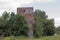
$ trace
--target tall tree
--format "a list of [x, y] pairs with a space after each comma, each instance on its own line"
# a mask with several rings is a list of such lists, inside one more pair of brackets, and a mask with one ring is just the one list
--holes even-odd
[[52, 35], [54, 35], [55, 29], [54, 23], [54, 19], [46, 19], [48, 20], [44, 20], [43, 23], [43, 29], [44, 27], [43, 35], [47, 36]]
[[4, 11], [2, 15], [3, 19], [4, 20], [8, 20], [9, 16], [10, 12], [9, 14], [7, 11]]
[[36, 10], [35, 9], [34, 16], [38, 16], [36, 17], [40, 16], [39, 17], [44, 19], [48, 17], [45, 12], [46, 11]]
[[[45, 36], [52, 35], [54, 34], [55, 27], [54, 27], [54, 19], [47, 19], [48, 17], [44, 11], [41, 11], [41, 10], [37, 10], [34, 12], [35, 24], [34, 28], [35, 28], [35, 30], [34, 29], [35, 33], [34, 34], [38, 36], [44, 36], [45, 35]], [[35, 34], [36, 33], [36, 34]]]

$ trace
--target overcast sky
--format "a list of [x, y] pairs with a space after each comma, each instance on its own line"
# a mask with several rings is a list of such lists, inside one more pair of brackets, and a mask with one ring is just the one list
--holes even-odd
[[55, 20], [55, 26], [59, 26], [60, 24], [60, 0], [0, 0], [0, 15], [5, 11], [16, 12], [17, 7], [34, 7], [34, 9], [39, 9], [45, 11], [49, 18], [54, 18]]

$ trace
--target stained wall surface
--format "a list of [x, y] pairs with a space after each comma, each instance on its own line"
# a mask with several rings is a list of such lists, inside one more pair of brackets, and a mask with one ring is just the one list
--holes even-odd
[[19, 7], [21, 8], [17, 8], [17, 13], [22, 15], [23, 16], [24, 16], [26, 21], [29, 26], [29, 30], [28, 35], [29, 37], [33, 37], [33, 26], [34, 22], [33, 11], [33, 7]]

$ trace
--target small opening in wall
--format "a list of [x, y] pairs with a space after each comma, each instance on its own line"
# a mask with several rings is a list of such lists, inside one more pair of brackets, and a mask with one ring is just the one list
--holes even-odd
[[25, 14], [25, 9], [24, 12]]

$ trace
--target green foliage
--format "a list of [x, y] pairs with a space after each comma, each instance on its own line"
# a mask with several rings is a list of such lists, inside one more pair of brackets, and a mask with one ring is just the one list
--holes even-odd
[[[29, 29], [24, 17], [25, 16], [18, 15], [20, 14], [16, 14], [13, 12], [9, 13], [5, 11], [6, 12], [3, 12], [2, 16], [0, 18], [0, 34], [4, 36], [12, 36], [10, 35], [14, 36], [18, 36], [23, 35], [27, 36], [28, 31]], [[38, 37], [47, 36], [54, 35], [55, 30], [54, 23], [54, 19], [48, 19], [48, 17], [45, 12], [40, 10], [36, 10], [34, 13], [34, 37]], [[57, 27], [57, 29], [58, 29], [58, 28]]]
[[43, 25], [40, 17], [35, 17], [34, 29], [34, 36], [37, 37], [41, 37], [43, 33]]
[[34, 16], [39, 17], [43, 19], [47, 18], [48, 17], [45, 12], [46, 11], [36, 10], [35, 9]]
[[0, 40], [60, 40], [60, 35], [55, 35], [57, 36], [47, 36], [39, 38], [31, 38], [23, 36], [19, 36], [15, 37], [16, 36], [11, 36], [3, 38], [0, 38]]
[[49, 19], [45, 20], [44, 19], [43, 26], [43, 30], [44, 28], [43, 35], [47, 36], [54, 35], [55, 29], [54, 24], [54, 20], [52, 19], [47, 20]]
[[28, 25], [27, 25], [24, 17], [20, 15], [13, 13], [13, 12], [10, 14], [6, 12], [4, 12], [2, 16], [0, 18], [0, 34], [4, 35], [5, 36], [11, 36], [11, 35], [15, 36], [22, 35], [27, 35], [28, 29]]
[[56, 34], [60, 34], [60, 26], [55, 29]]
[[3, 19], [4, 20], [8, 20], [9, 16], [10, 13], [7, 13], [5, 10], [5, 13], [4, 11], [2, 15]]
[[54, 25], [54, 19], [47, 19], [47, 16], [45, 12], [40, 10], [36, 10], [34, 13], [34, 17], [35, 21], [34, 26], [34, 35], [37, 37], [41, 36], [39, 37], [44, 36], [54, 35], [55, 28]]

